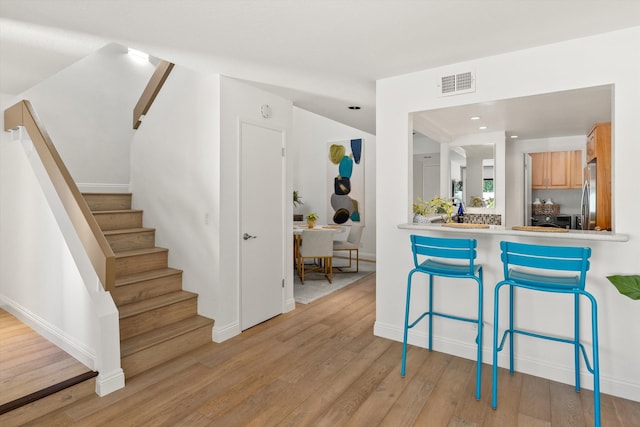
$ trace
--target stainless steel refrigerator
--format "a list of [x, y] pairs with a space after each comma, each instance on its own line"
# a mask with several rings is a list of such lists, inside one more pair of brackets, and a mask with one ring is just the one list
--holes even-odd
[[583, 186], [581, 206], [581, 221], [583, 230], [592, 230], [596, 228], [596, 217], [597, 213], [596, 209], [597, 197], [596, 199], [597, 187], [596, 158], [587, 164], [584, 175], [585, 180]]

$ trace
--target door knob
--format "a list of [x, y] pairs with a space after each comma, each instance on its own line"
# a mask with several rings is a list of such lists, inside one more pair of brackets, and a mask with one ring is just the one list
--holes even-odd
[[252, 238], [256, 238], [256, 236], [250, 235], [248, 233], [244, 233], [243, 238], [244, 240], [248, 240]]

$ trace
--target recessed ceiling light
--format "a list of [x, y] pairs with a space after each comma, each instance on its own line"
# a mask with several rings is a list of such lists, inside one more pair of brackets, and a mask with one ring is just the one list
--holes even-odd
[[481, 118], [478, 116], [474, 116], [469, 119], [471, 120], [478, 120]]
[[128, 54], [135, 58], [139, 60], [146, 61], [148, 61], [149, 57], [150, 56], [146, 53], [135, 49], [129, 48], [128, 49]]
[[348, 108], [351, 110], [359, 110], [362, 108], [359, 106], [349, 106]]
[[510, 138], [513, 139], [517, 139], [518, 137], [518, 135], [511, 135]]
[[479, 128], [480, 130], [484, 130], [487, 129], [487, 126], [480, 126]]

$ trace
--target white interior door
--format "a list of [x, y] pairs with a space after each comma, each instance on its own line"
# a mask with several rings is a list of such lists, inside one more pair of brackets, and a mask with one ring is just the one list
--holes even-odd
[[249, 123], [241, 123], [241, 176], [240, 197], [241, 209], [240, 228], [241, 256], [240, 260], [241, 302], [241, 329], [244, 330], [283, 312], [284, 246], [284, 161], [283, 156], [284, 132]]

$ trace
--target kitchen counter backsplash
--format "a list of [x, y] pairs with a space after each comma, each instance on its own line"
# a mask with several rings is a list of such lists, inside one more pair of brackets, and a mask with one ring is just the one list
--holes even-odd
[[501, 219], [501, 215], [497, 214], [464, 214], [463, 221], [465, 223], [479, 224], [502, 225]]

